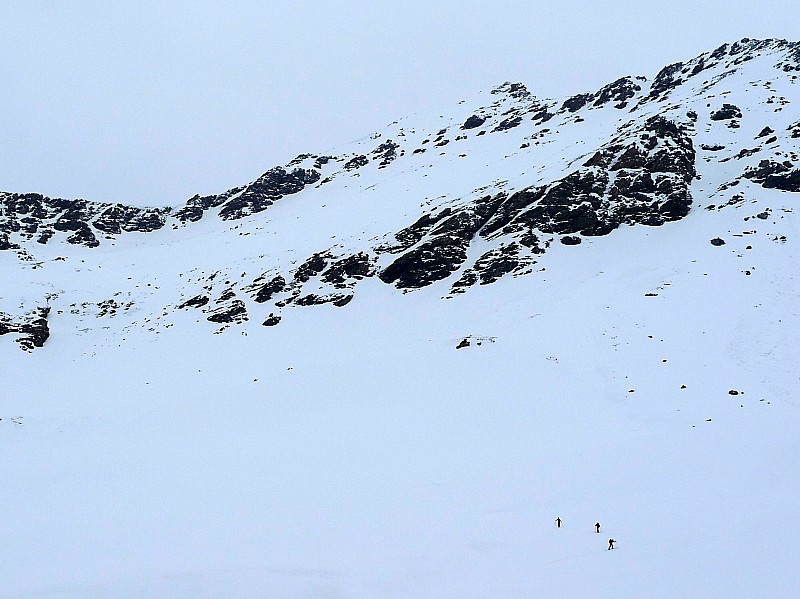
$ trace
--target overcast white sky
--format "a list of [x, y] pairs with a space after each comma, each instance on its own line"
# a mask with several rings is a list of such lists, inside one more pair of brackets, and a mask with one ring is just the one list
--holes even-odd
[[472, 3], [449, 0], [293, 2], [230, 0], [223, 2], [6, 0], [0, 8], [4, 23], [0, 57], [0, 190], [154, 205], [178, 204], [195, 193], [214, 193], [251, 180], [271, 166], [283, 164], [300, 152], [323, 152], [363, 135], [399, 117], [419, 112], [452, 110], [458, 101], [507, 80], [524, 82], [536, 96], [559, 96], [594, 90], [623, 74], [652, 76], [666, 64], [691, 57], [742, 37], [800, 39], [800, 6], [796, 0], [723, 1], [701, 0], [534, 1], [506, 0]]

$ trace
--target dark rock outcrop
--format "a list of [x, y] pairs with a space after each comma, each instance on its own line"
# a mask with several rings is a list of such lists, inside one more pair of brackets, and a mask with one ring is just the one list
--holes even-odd
[[282, 275], [278, 274], [269, 281], [260, 286], [254, 297], [254, 301], [261, 303], [269, 301], [274, 295], [283, 291], [286, 286], [286, 281]]
[[500, 201], [496, 198], [486, 196], [470, 205], [453, 212], [449, 217], [441, 220], [427, 232], [427, 238], [415, 247], [403, 254], [378, 274], [379, 278], [386, 283], [393, 284], [400, 288], [419, 288], [445, 278], [457, 270], [467, 258], [467, 249], [473, 237], [489, 218]]
[[206, 320], [217, 323], [241, 323], [248, 320], [246, 307], [243, 301], [237, 299], [212, 311]]
[[357, 155], [348, 161], [344, 164], [343, 168], [348, 171], [360, 168], [368, 164], [369, 160], [366, 156], [362, 155]]
[[254, 182], [247, 186], [239, 193], [233, 196], [224, 203], [219, 213], [220, 218], [227, 220], [242, 218], [265, 210], [279, 199], [287, 195], [295, 194], [303, 190], [306, 185], [312, 184], [319, 180], [320, 176], [318, 170], [298, 168], [288, 172], [283, 167], [276, 167], [266, 172]]
[[352, 287], [355, 281], [370, 276], [372, 272], [372, 267], [369, 255], [363, 252], [362, 252], [343, 258], [334, 262], [322, 273], [321, 278], [323, 282], [333, 285], [338, 288]]
[[479, 127], [484, 124], [486, 119], [480, 116], [476, 115], [472, 115], [466, 119], [466, 121], [459, 127], [463, 130], [473, 129]]
[[711, 120], [716, 121], [727, 120], [736, 118], [737, 119], [742, 118], [742, 112], [738, 107], [732, 104], [724, 103], [720, 109], [713, 111], [710, 115]]
[[760, 183], [761, 187], [793, 192], [800, 192], [800, 169], [794, 168], [794, 164], [788, 160], [781, 163], [770, 160], [761, 160], [756, 168], [751, 167], [745, 170], [743, 176], [755, 182]]
[[208, 304], [210, 300], [209, 297], [201, 294], [202, 295], [197, 295], [185, 301], [177, 306], [178, 309], [190, 308], [200, 308]]
[[270, 327], [275, 326], [281, 322], [281, 316], [271, 313], [265, 320], [262, 324], [263, 326]]
[[629, 77], [623, 77], [605, 86], [593, 95], [594, 99], [592, 106], [599, 107], [609, 102], [616, 102], [619, 109], [625, 107], [618, 105], [626, 102], [641, 90], [641, 86], [636, 83]]
[[378, 168], [384, 168], [387, 166], [398, 157], [397, 149], [401, 147], [390, 139], [379, 145], [372, 153], [376, 160], [379, 160], [379, 164]]
[[23, 335], [15, 340], [24, 351], [32, 351], [34, 348], [42, 348], [50, 336], [50, 332], [48, 322], [48, 316], [50, 312], [50, 307], [38, 307], [34, 311], [24, 316], [20, 321], [14, 322], [10, 316], [4, 313], [0, 312], [0, 335], [4, 335], [10, 333], [19, 333]]
[[559, 110], [559, 112], [568, 111], [572, 114], [584, 107], [592, 98], [592, 94], [579, 94], [566, 99]]
[[516, 127], [520, 125], [522, 121], [522, 116], [515, 115], [505, 119], [494, 128], [491, 132], [500, 132], [508, 130]]
[[[486, 252], [453, 284], [453, 293], [477, 283], [488, 284], [509, 273], [519, 271], [531, 264], [531, 256], [544, 251], [538, 234], [566, 235], [561, 243], [575, 243], [581, 239], [573, 235], [591, 236], [606, 235], [622, 224], [656, 226], [685, 217], [689, 212], [692, 202], [689, 187], [695, 176], [695, 153], [689, 132], [671, 121], [657, 115], [648, 119], [640, 129], [623, 131], [613, 140], [601, 148], [579, 169], [548, 185], [527, 188], [508, 195], [487, 196], [468, 206], [423, 215], [413, 224], [395, 235], [398, 244], [375, 248], [377, 252], [403, 253], [377, 275], [382, 281], [406, 289], [423, 287], [450, 276], [466, 262], [467, 251], [476, 235], [488, 240], [511, 238], [496, 248]], [[528, 253], [524, 258], [520, 250], [524, 247]]]

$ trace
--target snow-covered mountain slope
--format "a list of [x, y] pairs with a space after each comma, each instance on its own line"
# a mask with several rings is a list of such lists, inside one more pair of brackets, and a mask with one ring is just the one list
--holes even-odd
[[645, 77], [624, 78], [592, 93], [557, 100], [537, 98], [521, 84], [505, 84], [456, 107], [450, 115], [414, 115], [331, 153], [303, 155], [241, 187], [167, 208], [149, 209], [13, 193], [0, 194], [0, 475], [4, 480], [0, 596], [107, 597], [473, 597], [504, 596], [789, 597], [800, 587], [796, 512], [800, 371], [796, 228], [800, 112], [796, 107], [800, 43], [743, 40]]

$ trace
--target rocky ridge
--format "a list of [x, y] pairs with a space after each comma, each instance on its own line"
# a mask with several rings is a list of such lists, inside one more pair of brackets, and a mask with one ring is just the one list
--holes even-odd
[[[322, 245], [301, 260], [272, 264], [253, 277], [220, 271], [183, 282], [170, 309], [199, 311], [206, 320], [224, 328], [248, 321], [254, 311], [267, 327], [280, 323], [282, 311], [293, 306], [348, 305], [363, 280], [372, 278], [407, 292], [443, 282], [446, 298], [509, 276], [529, 275], [545, 253], [610, 234], [623, 225], [657, 227], [687, 217], [695, 203], [693, 189], [707, 163], [731, 173], [718, 187], [717, 194], [746, 183], [793, 193], [800, 191], [798, 160], [800, 122], [780, 114], [792, 102], [775, 90], [776, 80], [794, 86], [800, 71], [800, 44], [776, 40], [744, 40], [663, 68], [650, 83], [643, 77], [623, 77], [592, 93], [581, 93], [562, 100], [538, 99], [521, 83], [506, 83], [490, 91], [490, 102], [473, 109], [446, 126], [427, 129], [398, 124], [361, 142], [355, 150], [337, 155], [302, 154], [283, 166], [276, 166], [248, 184], [215, 195], [195, 196], [178, 208], [142, 208], [81, 200], [54, 199], [35, 194], [0, 193], [0, 251], [37, 267], [37, 247], [64, 243], [92, 248], [132, 234], [189, 229], [208, 214], [223, 221], [247, 222], [291, 195], [309, 201], [333, 185], [338, 192], [384, 170], [393, 177], [410, 176], [411, 168], [444, 168], [435, 165], [502, 143], [507, 148], [505, 160], [540, 160], [543, 149], [576, 132], [577, 144], [589, 144], [578, 153], [560, 152], [540, 168], [539, 180], [489, 181], [469, 193], [423, 202], [414, 218], [366, 243]], [[41, 302], [23, 318], [0, 313], [0, 333], [27, 333], [24, 349], [41, 346], [47, 338], [47, 314]], [[747, 107], [728, 100], [727, 86], [735, 83], [761, 89], [764, 101]], [[582, 140], [578, 129], [598, 120], [614, 125], [594, 138]], [[768, 62], [767, 79], [748, 80], [737, 73], [758, 62]], [[734, 142], [717, 143], [723, 132]]]

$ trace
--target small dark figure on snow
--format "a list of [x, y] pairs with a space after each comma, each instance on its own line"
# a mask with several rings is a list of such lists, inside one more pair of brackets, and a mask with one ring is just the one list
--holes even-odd
[[557, 517], [555, 521], [556, 524], [559, 529], [561, 526], [561, 521], [560, 517]]
[[595, 525], [596, 531], [596, 533], [599, 533], [600, 531], [600, 524], [598, 521]]
[[608, 550], [612, 550], [614, 547], [615, 540], [612, 537], [610, 540], [609, 538], [609, 543]]

